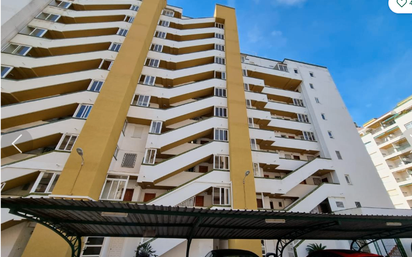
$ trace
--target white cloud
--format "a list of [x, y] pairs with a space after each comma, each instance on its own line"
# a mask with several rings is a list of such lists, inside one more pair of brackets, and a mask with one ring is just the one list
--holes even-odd
[[307, 1], [305, 0], [274, 0], [274, 2], [275, 4], [291, 6], [300, 5]]
[[271, 35], [275, 37], [281, 37], [282, 35], [282, 31], [275, 30], [271, 32]]

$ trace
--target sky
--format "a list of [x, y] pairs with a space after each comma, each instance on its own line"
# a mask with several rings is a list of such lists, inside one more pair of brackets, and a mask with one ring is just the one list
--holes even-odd
[[331, 74], [354, 121], [360, 125], [393, 109], [398, 103], [412, 94], [412, 14], [395, 14], [389, 9], [387, 0], [237, 0], [200, 0], [196, 1], [186, 0], [168, 0], [168, 4], [183, 8], [183, 15], [194, 18], [207, 17], [213, 17], [216, 3], [236, 8], [241, 52], [278, 60], [286, 58], [328, 67]]

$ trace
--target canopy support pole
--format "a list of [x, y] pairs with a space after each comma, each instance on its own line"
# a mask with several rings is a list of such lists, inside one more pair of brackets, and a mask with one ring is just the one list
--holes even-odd
[[192, 240], [193, 237], [202, 220], [202, 218], [201, 217], [197, 217], [193, 226], [191, 229], [189, 236], [187, 239], [187, 240], [186, 257], [189, 257], [190, 248]]

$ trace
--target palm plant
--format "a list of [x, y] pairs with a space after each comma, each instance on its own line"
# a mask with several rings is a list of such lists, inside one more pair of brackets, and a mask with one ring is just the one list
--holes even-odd
[[142, 244], [138, 246], [136, 250], [136, 254], [135, 257], [156, 257], [158, 256], [154, 253], [157, 251], [153, 250], [153, 249], [149, 242]]
[[313, 252], [326, 249], [326, 246], [325, 246], [320, 243], [321, 244], [314, 243], [313, 244], [309, 244], [306, 249], [308, 251], [308, 255], [309, 254]]

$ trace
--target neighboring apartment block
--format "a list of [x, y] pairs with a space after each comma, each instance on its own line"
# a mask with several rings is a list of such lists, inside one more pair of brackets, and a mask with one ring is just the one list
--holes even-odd
[[[123, 201], [160, 205], [207, 208], [260, 209], [322, 213], [339, 212], [372, 214], [393, 206], [365, 150], [348, 112], [327, 68], [288, 59], [277, 61], [240, 53], [237, 23], [234, 9], [218, 5], [212, 18], [186, 18], [180, 8], [167, 5], [165, 0], [73, 0], [48, 2], [35, 13], [33, 6], [20, 12], [32, 17], [27, 23], [5, 28], [12, 35], [2, 47], [2, 197], [48, 197], [110, 201]], [[23, 221], [2, 211], [2, 254], [13, 256], [65, 256], [70, 250], [66, 242], [46, 228]], [[86, 237], [82, 256], [132, 256], [138, 244], [146, 239]], [[193, 256], [204, 256], [208, 251], [218, 248], [236, 248], [249, 249], [257, 253], [274, 251], [276, 240], [193, 240], [191, 249]], [[182, 256], [186, 249], [183, 239], [158, 239], [150, 241], [159, 256]], [[284, 256], [306, 256], [306, 246], [313, 241], [303, 241], [291, 246]], [[350, 241], [324, 241], [329, 248], [348, 248]]]
[[375, 118], [363, 125], [363, 128], [359, 130], [366, 148], [387, 191], [395, 207], [401, 209], [408, 209], [412, 208], [412, 119], [412, 95], [410, 97], [402, 101], [392, 110], [378, 118]]

